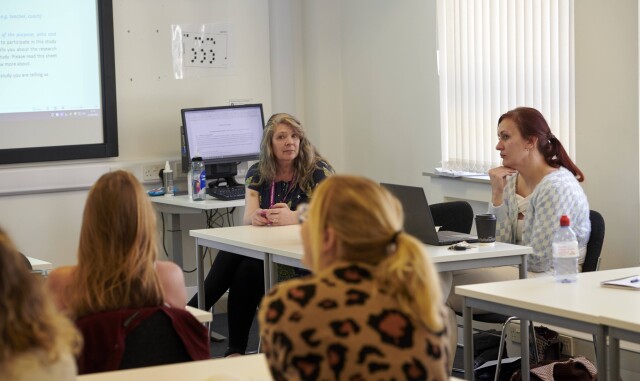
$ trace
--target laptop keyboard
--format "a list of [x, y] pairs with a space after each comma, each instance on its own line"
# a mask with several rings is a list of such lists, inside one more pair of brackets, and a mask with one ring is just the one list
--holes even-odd
[[225, 187], [209, 187], [206, 189], [206, 193], [211, 196], [218, 199], [225, 201], [243, 199], [245, 198], [245, 185], [235, 185], [237, 186]]

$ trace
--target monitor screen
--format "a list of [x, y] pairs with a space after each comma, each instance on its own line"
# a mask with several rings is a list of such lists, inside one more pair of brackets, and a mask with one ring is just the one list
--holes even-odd
[[[217, 165], [212, 168], [223, 168], [223, 164], [230, 164], [234, 166], [240, 162], [259, 159], [264, 123], [262, 104], [251, 104], [249, 105], [239, 105], [186, 109], [181, 110], [187, 159], [190, 159], [200, 155], [207, 166]], [[208, 169], [208, 177], [225, 177], [230, 174], [221, 174], [217, 175]]]

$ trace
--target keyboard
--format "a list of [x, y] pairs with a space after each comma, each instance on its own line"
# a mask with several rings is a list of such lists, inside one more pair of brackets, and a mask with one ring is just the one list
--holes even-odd
[[217, 199], [225, 201], [243, 199], [245, 198], [245, 185], [235, 185], [230, 187], [206, 187], [206, 193], [211, 196]]

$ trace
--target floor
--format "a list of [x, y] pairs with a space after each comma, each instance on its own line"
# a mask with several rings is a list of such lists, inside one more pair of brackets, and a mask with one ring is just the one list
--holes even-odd
[[[215, 314], [213, 320], [213, 330], [218, 333], [226, 337], [228, 336], [227, 319], [227, 314]], [[250, 331], [247, 353], [254, 353], [258, 351], [259, 334], [257, 321], [255, 318]], [[223, 357], [227, 348], [228, 340], [225, 340], [218, 342], [211, 340], [211, 358], [218, 358]]]

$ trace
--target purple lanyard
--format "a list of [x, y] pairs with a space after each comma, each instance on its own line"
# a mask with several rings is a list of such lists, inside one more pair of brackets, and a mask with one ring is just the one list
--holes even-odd
[[[270, 189], [270, 206], [269, 208], [273, 207], [274, 204], [275, 206], [275, 181], [272, 181]], [[295, 186], [296, 178], [295, 174], [293, 178], [289, 183], [289, 185], [287, 190], [283, 198], [282, 197], [282, 202], [284, 202], [289, 193], [290, 193]]]

